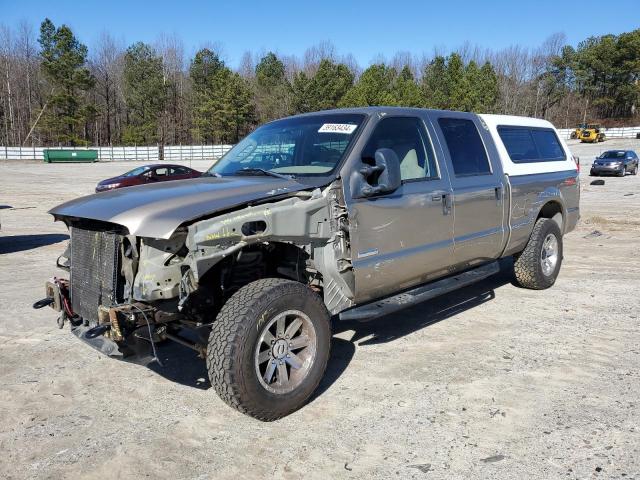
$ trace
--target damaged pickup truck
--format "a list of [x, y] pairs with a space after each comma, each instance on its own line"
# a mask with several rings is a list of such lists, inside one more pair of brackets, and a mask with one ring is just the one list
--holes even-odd
[[564, 235], [575, 227], [579, 214], [578, 173], [570, 152], [550, 123], [538, 119], [415, 109], [372, 107], [321, 112], [282, 119], [262, 126], [236, 145], [201, 178], [116, 190], [76, 199], [54, 208], [50, 213], [70, 228], [70, 243], [57, 264], [70, 278], [54, 278], [46, 284], [47, 297], [34, 306], [49, 305], [60, 312], [59, 325], [69, 324], [74, 334], [109, 356], [130, 360], [154, 359], [157, 342], [172, 340], [194, 348], [206, 361], [211, 383], [225, 403], [260, 420], [274, 420], [301, 408], [319, 384], [329, 359], [332, 320], [368, 320], [429, 299], [497, 273], [499, 258], [513, 255], [515, 281], [525, 288], [542, 289], [552, 286], [561, 268]]

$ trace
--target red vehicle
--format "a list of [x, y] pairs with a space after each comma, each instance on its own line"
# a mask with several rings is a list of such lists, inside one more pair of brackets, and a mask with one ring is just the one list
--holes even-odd
[[119, 188], [158, 182], [164, 181], [188, 179], [200, 177], [203, 173], [185, 166], [170, 164], [154, 164], [136, 168], [119, 176], [106, 179], [99, 182], [95, 189], [96, 193]]

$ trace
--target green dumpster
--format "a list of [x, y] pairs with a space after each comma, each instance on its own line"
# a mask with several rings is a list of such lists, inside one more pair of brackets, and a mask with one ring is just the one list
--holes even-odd
[[79, 162], [85, 162], [92, 163], [97, 161], [98, 157], [98, 150], [74, 150], [52, 149], [44, 149], [43, 154], [45, 163]]

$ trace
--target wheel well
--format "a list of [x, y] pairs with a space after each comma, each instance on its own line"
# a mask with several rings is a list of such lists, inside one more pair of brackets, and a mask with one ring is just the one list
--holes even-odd
[[536, 220], [540, 218], [548, 218], [553, 220], [557, 223], [559, 227], [561, 232], [563, 231], [564, 220], [562, 208], [559, 203], [554, 201], [550, 201], [544, 205], [540, 211]]
[[321, 284], [321, 276], [315, 274], [315, 269], [308, 253], [305, 249], [289, 243], [270, 242], [251, 245], [244, 248], [215, 265], [200, 279], [199, 283], [210, 291], [214, 292], [226, 299], [246, 284], [262, 278], [281, 278], [288, 279], [311, 285]]

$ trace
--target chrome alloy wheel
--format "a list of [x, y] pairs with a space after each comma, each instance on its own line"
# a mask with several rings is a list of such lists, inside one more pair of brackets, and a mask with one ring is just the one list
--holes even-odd
[[543, 243], [541, 251], [541, 257], [540, 259], [542, 271], [545, 276], [550, 276], [555, 270], [558, 260], [558, 241], [556, 237], [553, 233], [549, 233], [546, 237]]
[[315, 360], [317, 347], [316, 331], [309, 317], [304, 313], [298, 310], [287, 310], [277, 315], [267, 323], [260, 334], [255, 351], [254, 359], [256, 373], [262, 386], [272, 393], [281, 394], [291, 392], [301, 384], [311, 369]]

